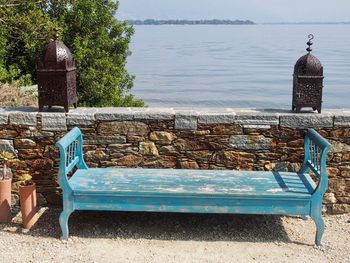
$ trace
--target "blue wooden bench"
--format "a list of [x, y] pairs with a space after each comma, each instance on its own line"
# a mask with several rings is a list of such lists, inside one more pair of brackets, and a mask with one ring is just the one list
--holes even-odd
[[[74, 128], [55, 144], [60, 149], [60, 159], [58, 180], [63, 192], [63, 210], [59, 219], [62, 232], [62, 239], [67, 239], [69, 235], [68, 220], [71, 213], [76, 210], [136, 211], [195, 213], [263, 214], [280, 215], [299, 215], [303, 217], [309, 216], [314, 220], [317, 229], [315, 243], [320, 246], [324, 228], [324, 223], [322, 217], [322, 198], [327, 188], [328, 180], [326, 172], [326, 158], [331, 145], [313, 129], [309, 129], [305, 137], [304, 144], [305, 155], [302, 167], [299, 172], [244, 171], [218, 170], [152, 169], [102, 168], [88, 168], [84, 161], [82, 147], [83, 143], [82, 134], [78, 128]], [[310, 171], [317, 178], [318, 184], [309, 176]], [[74, 167], [78, 168], [69, 179], [68, 175]]]

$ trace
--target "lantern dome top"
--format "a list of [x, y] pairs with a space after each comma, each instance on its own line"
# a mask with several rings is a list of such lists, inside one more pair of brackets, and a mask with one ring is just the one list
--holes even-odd
[[300, 76], [323, 76], [323, 67], [319, 59], [311, 54], [310, 53], [301, 57], [296, 63], [294, 69], [294, 74], [296, 74]]
[[312, 52], [311, 46], [314, 44], [310, 41], [315, 37], [311, 34], [309, 36], [309, 41], [307, 42], [308, 48], [306, 49], [308, 53], [300, 58], [299, 59], [296, 63], [294, 69], [294, 74], [298, 75], [299, 76], [323, 76], [323, 67], [319, 59], [310, 53]]
[[70, 51], [66, 45], [58, 40], [58, 30], [57, 28], [53, 29], [55, 30], [54, 38], [48, 45], [44, 51], [42, 58], [43, 63], [47, 65], [50, 65], [49, 68], [55, 67], [53, 68], [65, 66], [70, 67], [74, 67], [74, 62], [73, 57]]

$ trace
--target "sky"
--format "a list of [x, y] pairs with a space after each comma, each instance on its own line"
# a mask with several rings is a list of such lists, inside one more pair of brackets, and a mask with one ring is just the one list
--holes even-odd
[[248, 19], [258, 23], [269, 22], [339, 22], [350, 21], [350, 0], [119, 0], [119, 10], [117, 15], [119, 19], [146, 19], [150, 18], [155, 19], [211, 19], [215, 18], [220, 19], [239, 19], [244, 20]]

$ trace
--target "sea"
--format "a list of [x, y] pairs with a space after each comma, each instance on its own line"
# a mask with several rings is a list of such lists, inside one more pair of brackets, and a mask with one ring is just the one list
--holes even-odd
[[135, 76], [134, 86], [131, 92], [135, 97], [143, 99], [149, 107], [192, 107], [209, 108], [213, 107], [232, 108], [242, 107], [247, 108], [291, 108], [294, 65], [298, 59], [306, 53], [306, 44], [309, 34], [314, 34], [312, 54], [319, 58], [324, 67], [323, 108], [350, 108], [350, 25], [341, 24], [325, 25], [295, 25], [192, 25], [134, 26], [135, 32], [130, 46], [132, 53], [128, 60], [127, 67], [129, 72]]

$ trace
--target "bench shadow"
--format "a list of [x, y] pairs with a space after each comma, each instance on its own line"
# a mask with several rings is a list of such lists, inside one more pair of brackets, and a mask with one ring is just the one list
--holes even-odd
[[[188, 241], [227, 241], [250, 242], [284, 242], [291, 243], [282, 223], [281, 217], [277, 216], [247, 215], [213, 214], [197, 214], [163, 213], [127, 212], [106, 212], [84, 211], [76, 211], [71, 216], [69, 221], [70, 237], [89, 238], [135, 239], [175, 240]], [[57, 208], [48, 208], [40, 217], [35, 228], [26, 233], [33, 236], [59, 238], [61, 234], [58, 219], [61, 209]], [[17, 230], [11, 232], [21, 233], [21, 228], [19, 223], [17, 223]], [[0, 225], [0, 231], [4, 231], [4, 225]]]

